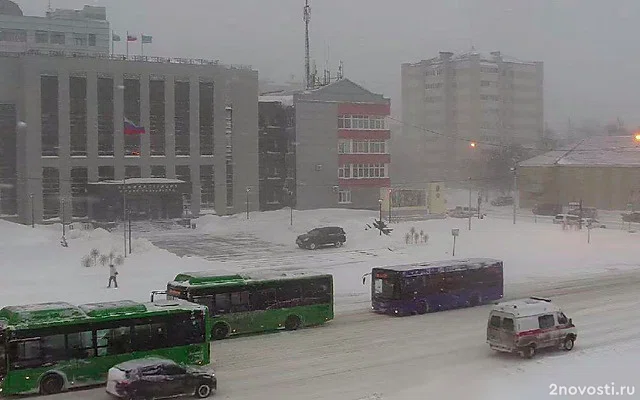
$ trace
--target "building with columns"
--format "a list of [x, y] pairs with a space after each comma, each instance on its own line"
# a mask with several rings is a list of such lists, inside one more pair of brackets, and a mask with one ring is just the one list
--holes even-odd
[[[113, 56], [102, 54], [55, 53], [32, 51], [25, 53], [0, 53], [0, 148], [1, 214], [17, 215], [21, 222], [30, 223], [33, 217], [36, 223], [61, 218], [64, 202], [64, 221], [87, 218], [89, 200], [85, 194], [88, 183], [136, 178], [165, 178], [186, 182], [191, 190], [186, 196], [191, 213], [197, 215], [204, 209], [213, 209], [219, 216], [258, 209], [258, 72], [246, 66], [229, 66], [203, 60]], [[125, 120], [145, 130], [140, 134], [125, 134]]]

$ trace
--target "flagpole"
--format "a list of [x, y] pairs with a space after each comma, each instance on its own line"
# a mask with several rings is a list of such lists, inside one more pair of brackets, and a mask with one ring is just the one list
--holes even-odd
[[127, 34], [126, 39], [126, 56], [128, 60], [129, 52], [129, 31], [127, 31], [126, 36]]
[[144, 42], [143, 38], [144, 36], [142, 33], [141, 36], [141, 56], [144, 57]]
[[114, 32], [112, 29], [111, 40], [111, 54], [112, 58], [114, 54], [114, 38], [113, 34], [114, 36]]

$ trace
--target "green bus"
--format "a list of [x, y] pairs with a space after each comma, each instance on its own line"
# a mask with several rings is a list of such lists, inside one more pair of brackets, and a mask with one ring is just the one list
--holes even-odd
[[165, 357], [180, 363], [195, 365], [205, 365], [210, 363], [210, 340], [211, 322], [208, 311], [204, 306], [179, 300], [150, 303], [140, 303], [127, 300], [115, 302], [96, 303], [77, 306], [64, 302], [57, 302], [5, 307], [0, 310], [0, 395], [31, 394], [54, 394], [73, 388], [102, 384], [106, 382], [109, 368], [124, 361], [151, 356]]
[[212, 339], [219, 340], [232, 335], [272, 331], [280, 329], [293, 330], [303, 327], [320, 325], [334, 318], [333, 295], [333, 276], [328, 274], [316, 275], [238, 275], [221, 275], [211, 272], [179, 273], [173, 281], [168, 283], [166, 291], [154, 291], [151, 295], [152, 303], [155, 295], [165, 294], [168, 300], [178, 298], [207, 306], [211, 314], [212, 322]]

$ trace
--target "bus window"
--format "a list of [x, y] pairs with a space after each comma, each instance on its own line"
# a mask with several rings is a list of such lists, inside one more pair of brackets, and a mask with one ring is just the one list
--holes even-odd
[[79, 332], [67, 334], [67, 353], [70, 358], [76, 358], [81, 359], [91, 357], [93, 357], [95, 354], [93, 347], [93, 336], [91, 331], [86, 331], [84, 332]]
[[397, 284], [395, 280], [389, 279], [374, 278], [374, 288], [376, 297], [387, 299], [396, 299], [399, 297], [400, 289], [399, 285]]
[[249, 311], [249, 291], [244, 291], [242, 292], [237, 292], [231, 293], [231, 312], [242, 312]]
[[272, 306], [276, 303], [276, 293], [275, 289], [265, 289], [263, 290], [259, 290], [253, 293], [251, 297], [251, 308], [254, 310], [265, 310]]
[[205, 337], [205, 331], [204, 320], [201, 318], [193, 318], [189, 315], [178, 315], [170, 318], [167, 324], [168, 330], [168, 335], [167, 340], [170, 346], [181, 346], [200, 343], [204, 341]]
[[318, 304], [322, 304], [327, 303], [331, 301], [331, 294], [330, 292], [331, 288], [329, 282], [324, 280], [317, 280], [304, 282], [303, 283], [302, 287], [304, 302], [307, 305]]
[[200, 304], [205, 306], [209, 308], [209, 313], [213, 313], [214, 309], [214, 297], [212, 296], [193, 296], [192, 301], [198, 304]]
[[151, 324], [142, 322], [133, 326], [132, 345], [134, 351], [149, 350], [160, 347], [164, 347], [164, 343], [166, 342], [167, 336], [166, 328], [164, 324]]
[[222, 314], [229, 313], [231, 308], [231, 304], [230, 295], [227, 293], [219, 293], [215, 295], [215, 310], [214, 314]]
[[1, 333], [0, 336], [0, 379], [4, 376], [7, 371], [7, 366], [6, 353], [6, 349], [2, 335]]
[[11, 364], [12, 369], [22, 369], [41, 366], [42, 364], [40, 342], [39, 338], [36, 339], [10, 342], [10, 352]]
[[277, 302], [276, 306], [279, 308], [284, 308], [298, 305], [301, 300], [302, 294], [300, 283], [296, 282], [283, 282], [281, 286], [276, 289], [276, 296]]
[[131, 343], [130, 328], [128, 327], [116, 327], [109, 329], [102, 329], [97, 331], [97, 344], [98, 356], [104, 356], [122, 354], [129, 352], [131, 348]]
[[57, 335], [45, 336], [41, 338], [40, 346], [44, 357], [43, 357], [45, 362], [58, 361], [65, 360], [67, 357], [67, 353], [65, 343], [65, 334], [59, 334]]

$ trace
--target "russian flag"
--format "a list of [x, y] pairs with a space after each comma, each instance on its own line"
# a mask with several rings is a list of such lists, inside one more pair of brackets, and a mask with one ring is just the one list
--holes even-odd
[[143, 134], [146, 133], [145, 128], [140, 126], [138, 126], [126, 118], [124, 118], [124, 134], [127, 135]]

